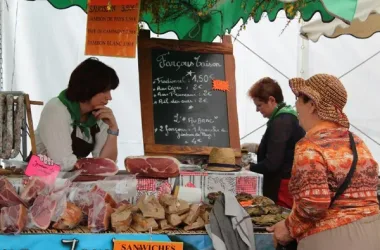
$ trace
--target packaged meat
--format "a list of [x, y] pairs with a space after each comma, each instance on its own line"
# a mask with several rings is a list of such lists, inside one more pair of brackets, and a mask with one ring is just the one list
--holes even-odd
[[34, 203], [33, 202], [39, 193], [40, 193], [46, 188], [47, 184], [41, 180], [40, 179], [39, 177], [31, 177], [25, 187], [20, 196], [27, 204], [31, 205]]
[[115, 162], [109, 159], [105, 158], [84, 158], [78, 160], [73, 169], [77, 169], [82, 171], [81, 175], [88, 175], [107, 176], [111, 176], [116, 175], [118, 171], [118, 167], [117, 167]]
[[102, 189], [96, 185], [96, 187], [95, 185], [91, 191], [93, 198], [95, 195], [94, 201], [93, 199], [94, 203], [97, 197], [98, 199], [100, 196], [100, 199], [111, 206], [113, 208], [115, 208], [117, 204], [111, 195], [106, 192]]
[[73, 179], [80, 175], [80, 172], [75, 172], [69, 173], [60, 174], [56, 179], [54, 183], [48, 183], [46, 178], [37, 176], [30, 176], [20, 196], [27, 204], [32, 205], [35, 198], [40, 194], [45, 194], [57, 193], [63, 190], [67, 193], [71, 190], [69, 189]]
[[0, 220], [0, 231], [1, 231], [8, 234], [18, 234], [22, 232], [26, 225], [28, 217], [27, 214], [27, 208], [23, 205], [21, 204], [9, 207], [4, 207], [1, 209]]
[[92, 194], [93, 198], [93, 201], [94, 205], [89, 209], [88, 214], [88, 228], [94, 233], [106, 231], [110, 228], [110, 222], [111, 216], [114, 211], [110, 204], [106, 203], [103, 198], [96, 194]]
[[85, 215], [89, 214], [88, 213], [88, 209], [92, 206], [92, 202], [90, 198], [89, 193], [93, 190], [100, 189], [104, 191], [108, 195], [107, 200], [111, 198], [113, 201], [111, 205], [115, 208], [118, 207], [118, 203], [122, 204], [127, 202], [127, 200], [137, 195], [137, 181], [136, 176], [130, 175], [128, 176], [111, 176], [101, 181], [93, 182], [75, 182], [71, 184], [69, 195], [68, 197], [69, 201], [80, 207]]
[[2, 177], [0, 175], [0, 208], [2, 207], [6, 207], [13, 206], [21, 204], [27, 207], [27, 204], [17, 195], [16, 191], [13, 186], [7, 179], [8, 178]]
[[179, 169], [181, 164], [176, 158], [167, 156], [138, 156], [134, 157], [127, 157], [125, 160], [125, 166], [128, 171], [133, 174], [138, 174], [138, 176], [142, 176], [156, 178], [170, 178], [179, 176]]
[[29, 210], [28, 216], [28, 220], [27, 229], [42, 229], [44, 230], [48, 228], [51, 222], [57, 206], [57, 201], [48, 195], [38, 195], [34, 201], [34, 202], [32, 206]]
[[82, 219], [83, 214], [82, 213], [81, 209], [70, 202], [67, 202], [65, 207], [64, 212], [60, 218], [54, 223], [52, 227], [56, 229], [60, 229], [63, 230], [68, 229], [72, 229], [79, 225]]
[[[73, 174], [67, 178], [57, 178], [53, 184], [46, 184], [41, 190], [37, 191], [37, 195], [34, 200], [33, 205], [29, 208], [27, 229], [47, 229], [52, 222], [58, 222], [64, 216], [67, 209], [67, 196], [70, 190], [71, 178], [75, 178], [77, 175]], [[33, 179], [38, 179], [38, 177], [34, 177]], [[39, 179], [40, 182], [44, 179]]]

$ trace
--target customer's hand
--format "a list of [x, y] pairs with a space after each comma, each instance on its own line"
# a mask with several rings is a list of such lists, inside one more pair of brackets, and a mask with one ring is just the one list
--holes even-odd
[[273, 236], [276, 244], [278, 243], [284, 246], [285, 246], [294, 240], [290, 235], [290, 233], [285, 224], [285, 220], [282, 220], [274, 225], [274, 226], [266, 228], [268, 232], [273, 232], [274, 234]]
[[242, 149], [244, 149], [248, 151], [249, 152], [257, 154], [258, 148], [259, 148], [259, 144], [255, 143], [245, 143], [242, 145]]

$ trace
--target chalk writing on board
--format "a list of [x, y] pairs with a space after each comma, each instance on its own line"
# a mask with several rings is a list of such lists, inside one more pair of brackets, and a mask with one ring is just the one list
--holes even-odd
[[152, 80], [153, 102], [155, 144], [187, 145], [208, 146], [229, 147], [228, 116], [226, 93], [212, 90], [212, 84], [214, 79], [222, 80], [225, 79], [224, 66], [224, 58], [222, 54], [204, 54], [174, 51], [156, 50], [152, 50]]

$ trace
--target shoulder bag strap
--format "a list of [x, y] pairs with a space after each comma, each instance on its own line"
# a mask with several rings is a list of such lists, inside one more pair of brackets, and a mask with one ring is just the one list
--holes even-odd
[[353, 159], [351, 167], [343, 183], [339, 187], [336, 192], [330, 203], [330, 208], [331, 208], [333, 204], [338, 197], [343, 194], [346, 189], [347, 189], [351, 182], [351, 180], [356, 169], [357, 162], [358, 160], [358, 156], [356, 147], [355, 142], [353, 136], [351, 132], [349, 132], [349, 135], [350, 147], [353, 153]]

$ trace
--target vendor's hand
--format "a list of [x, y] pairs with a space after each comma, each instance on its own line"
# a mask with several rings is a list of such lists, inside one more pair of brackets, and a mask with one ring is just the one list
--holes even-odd
[[284, 246], [285, 246], [294, 240], [290, 235], [290, 233], [285, 224], [285, 220], [282, 220], [274, 225], [274, 226], [266, 228], [268, 232], [272, 232], [274, 233], [274, 237], [273, 235], [276, 244], [278, 243]]
[[109, 127], [110, 130], [116, 131], [118, 128], [118, 126], [112, 110], [109, 108], [105, 106], [98, 106], [94, 108], [97, 110], [92, 112], [96, 119], [100, 119], [104, 121]]
[[258, 148], [259, 148], [259, 144], [255, 143], [245, 143], [242, 145], [242, 149], [246, 149], [249, 152], [257, 154]]
[[41, 154], [38, 155], [38, 156], [42, 162], [48, 165], [54, 165], [54, 164], [53, 160], [46, 156]]

